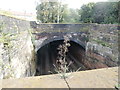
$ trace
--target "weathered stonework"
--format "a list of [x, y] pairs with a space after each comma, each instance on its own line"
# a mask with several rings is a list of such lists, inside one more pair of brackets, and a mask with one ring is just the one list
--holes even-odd
[[[38, 24], [34, 22], [31, 22], [31, 26], [32, 26], [34, 33], [32, 34], [36, 36], [35, 41], [36, 41], [35, 46], [36, 51], [48, 43], [58, 40], [63, 40], [62, 36], [70, 34], [69, 35], [70, 40], [75, 42], [81, 46], [84, 46], [86, 53], [86, 59], [83, 60], [82, 63], [83, 64], [89, 69], [94, 69], [101, 68], [112, 67], [117, 66], [118, 60], [118, 26], [113, 24]], [[79, 53], [78, 56], [79, 58]], [[77, 58], [77, 55], [76, 56]]]
[[118, 60], [118, 53], [119, 55], [118, 48], [118, 27], [117, 25], [109, 24], [103, 25], [105, 24], [101, 25], [96, 25], [98, 24], [94, 25], [93, 26], [90, 30], [89, 33], [90, 31], [89, 42], [88, 42], [86, 47], [87, 49], [87, 53], [86, 55], [88, 56], [89, 60], [94, 61], [95, 61], [100, 65], [98, 66], [93, 66], [93, 68], [95, 68], [100, 67], [101, 62], [102, 63], [101, 67], [109, 67], [117, 66]]
[[0, 63], [0, 71], [1, 69], [0, 77], [1, 79], [14, 78], [18, 78], [22, 77], [33, 76], [35, 73], [36, 68], [34, 48], [31, 40], [31, 36], [29, 30], [30, 30], [30, 26], [28, 21], [21, 20], [10, 17], [5, 16], [1, 15], [0, 16], [0, 24], [2, 24], [1, 32], [0, 37], [0, 61], [3, 63]]
[[[111, 25], [87, 24], [37, 24], [34, 22], [30, 22], [9, 17], [2, 15], [0, 15], [0, 79], [5, 78], [3, 79], [10, 78], [17, 78], [29, 76], [34, 76], [36, 71], [36, 60], [35, 55], [39, 49], [47, 44], [52, 43], [50, 42], [59, 41], [57, 42], [58, 44], [60, 40], [63, 40], [64, 35], [68, 35], [71, 42], [73, 46], [72, 46], [70, 54], [75, 55], [73, 56], [77, 59], [75, 60], [80, 59], [81, 63], [88, 69], [94, 69], [99, 68], [112, 67], [117, 66], [118, 58], [118, 32], [117, 25]], [[76, 48], [78, 45], [83, 49]], [[35, 47], [34, 49], [33, 45], [34, 43]], [[80, 58], [80, 57], [84, 57], [85, 58]], [[31, 33], [32, 30], [32, 35]], [[33, 35], [32, 37], [30, 36]], [[46, 58], [46, 53], [45, 56]]]

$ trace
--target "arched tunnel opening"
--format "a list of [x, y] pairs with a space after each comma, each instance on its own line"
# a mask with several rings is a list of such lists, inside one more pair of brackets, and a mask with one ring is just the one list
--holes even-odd
[[[51, 74], [51, 73], [56, 74], [54, 65], [56, 65], [56, 61], [58, 57], [58, 53], [59, 51], [58, 49], [59, 45], [62, 45], [64, 40], [58, 40], [50, 42], [49, 43], [41, 47], [37, 52], [37, 61], [36, 76], [42, 75], [46, 75]], [[86, 70], [87, 68], [85, 67], [83, 62], [85, 58], [85, 48], [84, 48], [79, 44], [73, 41], [69, 41], [70, 45], [70, 47], [68, 47], [68, 52], [66, 54], [66, 61], [67, 63], [72, 62], [68, 68], [69, 68], [69, 70], [73, 72], [79, 69], [80, 67], [80, 70]]]

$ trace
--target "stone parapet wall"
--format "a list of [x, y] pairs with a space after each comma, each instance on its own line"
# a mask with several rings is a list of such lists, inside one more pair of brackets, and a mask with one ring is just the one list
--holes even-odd
[[[118, 84], [118, 67], [113, 67], [115, 68], [111, 67], [113, 68], [108, 68], [93, 70], [84, 71], [71, 73], [68, 73], [68, 77], [65, 79], [61, 78], [61, 75], [59, 74], [47, 75], [43, 76], [31, 77], [26, 78], [12, 79], [13, 80], [9, 79], [2, 80], [2, 83], [1, 88], [32, 88], [30, 89], [35, 88], [43, 88], [50, 89], [54, 88], [59, 89], [64, 88], [68, 90], [71, 89], [76, 88], [105, 88], [105, 90], [108, 89], [106, 90], [111, 90], [112, 87], [112, 90], [116, 90], [115, 88]], [[98, 89], [100, 90], [102, 89]]]
[[65, 32], [69, 33], [74, 32], [85, 32], [86, 30], [86, 32], [90, 29], [91, 25], [92, 24], [50, 24], [52, 23], [48, 24], [41, 24], [43, 23], [39, 24], [35, 23], [37, 22], [31, 21], [30, 24], [33, 29], [34, 27], [34, 31], [37, 32], [46, 32], [50, 33], [55, 32]]

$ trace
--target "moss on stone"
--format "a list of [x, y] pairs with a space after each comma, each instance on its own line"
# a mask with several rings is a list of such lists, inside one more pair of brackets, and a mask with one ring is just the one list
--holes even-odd
[[100, 40], [96, 39], [98, 40], [95, 39], [91, 40], [94, 41], [103, 46], [112, 48], [112, 46], [107, 42]]

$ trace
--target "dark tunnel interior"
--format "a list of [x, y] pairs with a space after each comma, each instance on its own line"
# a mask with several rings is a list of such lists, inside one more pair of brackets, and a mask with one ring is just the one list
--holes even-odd
[[[37, 52], [37, 61], [36, 76], [42, 75], [46, 75], [51, 74], [51, 73], [56, 74], [54, 65], [56, 65], [56, 61], [58, 56], [58, 49], [57, 49], [59, 45], [63, 43], [63, 40], [57, 40], [52, 42], [51, 42], [47, 44], [40, 48]], [[75, 71], [79, 69], [77, 68], [81, 68], [80, 71], [82, 70], [86, 70], [87, 68], [84, 66], [83, 61], [85, 58], [85, 50], [82, 46], [77, 43], [73, 41], [69, 41], [70, 45], [71, 45], [68, 49], [67, 55], [66, 56], [66, 60], [68, 64], [71, 60], [72, 62], [73, 63], [69, 66], [69, 70], [71, 71]]]

